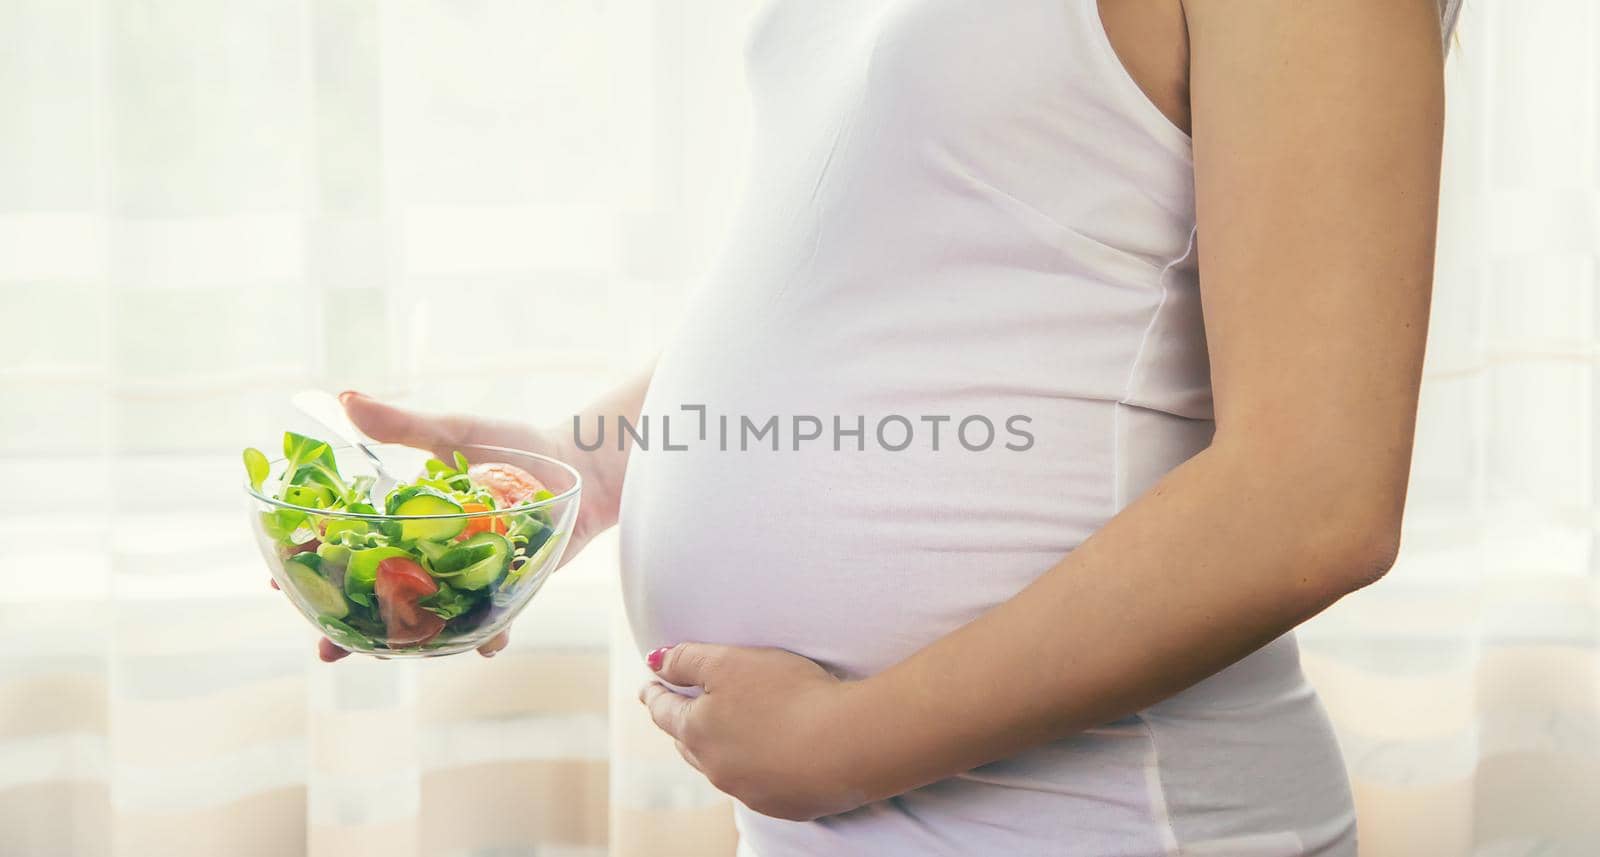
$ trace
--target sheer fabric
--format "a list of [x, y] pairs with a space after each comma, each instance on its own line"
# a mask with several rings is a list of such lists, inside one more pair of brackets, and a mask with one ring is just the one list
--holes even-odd
[[[244, 526], [236, 449], [291, 423], [286, 395], [302, 386], [352, 387], [429, 406], [553, 420], [651, 356], [722, 233], [743, 153], [742, 31], [756, 0], [632, 3], [405, 0], [15, 0], [0, 5], [0, 97], [0, 303], [8, 323], [0, 348], [0, 706], [0, 849], [28, 855], [701, 855], [733, 853], [729, 806], [653, 732], [633, 696], [643, 675], [616, 609], [612, 542], [603, 540], [557, 578], [517, 625], [514, 646], [492, 661], [315, 664], [310, 633], [269, 588]], [[1588, 855], [1600, 850], [1600, 728], [1599, 371], [1600, 127], [1600, 13], [1587, 0], [1476, 0], [1465, 7], [1450, 72], [1450, 121], [1436, 307], [1404, 554], [1391, 576], [1304, 628], [1305, 663], [1340, 729], [1369, 855]]]

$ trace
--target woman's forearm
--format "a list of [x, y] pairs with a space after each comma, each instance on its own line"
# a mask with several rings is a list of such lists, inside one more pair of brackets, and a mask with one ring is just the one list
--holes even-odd
[[1138, 711], [1194, 684], [1249, 654], [1383, 572], [1392, 561], [1400, 508], [1393, 498], [1375, 498], [1357, 476], [1332, 470], [1332, 464], [1300, 469], [1214, 446], [1178, 468], [1020, 594], [891, 669], [850, 687], [839, 732], [850, 744], [841, 755], [864, 763], [851, 766], [863, 799], [881, 799]]

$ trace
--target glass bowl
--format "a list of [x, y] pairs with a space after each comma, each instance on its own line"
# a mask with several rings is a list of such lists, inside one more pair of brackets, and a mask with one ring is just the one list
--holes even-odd
[[[361, 514], [295, 505], [248, 486], [251, 526], [273, 580], [311, 624], [345, 650], [384, 658], [441, 656], [473, 650], [506, 628], [529, 602], [560, 562], [580, 506], [581, 478], [574, 468], [544, 455], [493, 446], [463, 445], [459, 450], [474, 465], [497, 463], [513, 465], [537, 477], [551, 495], [508, 509], [428, 515]], [[430, 453], [395, 444], [371, 444], [389, 472], [403, 480], [422, 472]], [[341, 475], [376, 475], [368, 458], [353, 446], [332, 448]], [[286, 466], [281, 458], [270, 465], [276, 475]], [[503, 534], [504, 542], [480, 536], [483, 532]], [[382, 508], [384, 497], [374, 497], [374, 506]], [[387, 568], [379, 584], [379, 567]]]

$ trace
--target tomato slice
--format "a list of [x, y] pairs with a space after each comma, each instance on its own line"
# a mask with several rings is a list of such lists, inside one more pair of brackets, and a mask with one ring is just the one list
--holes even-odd
[[473, 481], [493, 495], [501, 508], [510, 508], [528, 502], [537, 492], [546, 490], [544, 485], [530, 473], [513, 465], [501, 463], [485, 463], [470, 466], [468, 474]]
[[413, 646], [428, 642], [440, 633], [446, 624], [444, 619], [418, 606], [419, 600], [438, 591], [438, 585], [417, 562], [407, 557], [392, 557], [383, 560], [378, 564], [374, 587], [381, 616], [390, 646]]
[[375, 590], [379, 598], [406, 599], [414, 601], [438, 591], [438, 585], [416, 561], [408, 557], [389, 557], [378, 563], [375, 581]]

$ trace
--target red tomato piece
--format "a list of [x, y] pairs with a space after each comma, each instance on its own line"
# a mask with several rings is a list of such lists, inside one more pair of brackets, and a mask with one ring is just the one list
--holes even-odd
[[438, 591], [438, 585], [417, 562], [405, 557], [392, 557], [381, 561], [378, 565], [374, 587], [380, 614], [385, 626], [388, 642], [392, 646], [410, 646], [425, 643], [437, 636], [445, 627], [445, 619], [418, 606], [419, 600]]
[[544, 485], [530, 473], [513, 465], [501, 463], [484, 463], [470, 466], [468, 473], [471, 480], [494, 496], [500, 508], [510, 508], [528, 502], [537, 492], [546, 490]]
[[439, 591], [437, 583], [417, 562], [407, 557], [389, 557], [378, 563], [375, 584], [375, 591], [379, 599], [416, 600]]

